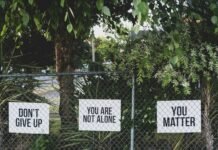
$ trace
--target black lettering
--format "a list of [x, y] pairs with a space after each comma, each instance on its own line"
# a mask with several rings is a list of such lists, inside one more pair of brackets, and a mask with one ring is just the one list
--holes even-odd
[[177, 109], [177, 115], [180, 116], [182, 115], [185, 116], [187, 115], [187, 107], [181, 106], [179, 106], [175, 109]]
[[103, 106], [101, 109], [101, 114], [105, 114], [105, 110]]
[[15, 122], [17, 123], [15, 124], [17, 127], [21, 126], [19, 124], [19, 118], [17, 118]]
[[191, 126], [195, 126], [195, 119], [196, 118], [192, 117], [190, 119], [190, 124]]
[[101, 114], [110, 115], [112, 115], [112, 107], [102, 107], [101, 110]]
[[175, 126], [178, 126], [179, 124], [179, 117], [175, 117]]
[[186, 126], [190, 126], [190, 117], [186, 117]]
[[105, 107], [105, 114], [109, 114], [109, 108], [107, 107]]
[[42, 123], [42, 119], [38, 119], [38, 126], [39, 128]]
[[37, 128], [38, 126], [39, 128], [42, 123], [42, 119], [33, 119], [33, 127]]
[[115, 117], [117, 116], [112, 116], [112, 123], [116, 123], [115, 121]]
[[35, 109], [36, 113], [36, 119], [38, 117], [38, 113], [39, 109]]
[[27, 120], [22, 118], [20, 119], [23, 125], [23, 127], [26, 127], [27, 123]]
[[186, 116], [187, 114], [187, 106], [183, 107], [182, 108], [182, 112], [183, 116]]
[[35, 110], [36, 112], [36, 117], [38, 117], [38, 111], [39, 109], [24, 109], [20, 108], [19, 111], [19, 117], [33, 117], [33, 111]]
[[178, 106], [177, 109], [177, 115], [180, 116], [181, 116], [181, 106]]
[[108, 109], [109, 111], [108, 110], [108, 115], [112, 115], [112, 107], [109, 107]]
[[19, 117], [22, 117], [23, 115], [23, 109], [21, 108], [19, 108]]
[[94, 116], [96, 115], [84, 115], [83, 118], [83, 122], [94, 122]]
[[171, 126], [176, 126], [175, 123], [175, 122], [174, 118], [171, 118]]
[[196, 125], [195, 120], [195, 118], [193, 117], [175, 117], [169, 118], [171, 117], [167, 117], [165, 118], [164, 116], [163, 121], [163, 125], [164, 127], [179, 126], [183, 126], [181, 127], [185, 126], [189, 127], [190, 126], [194, 126]]
[[91, 108], [89, 107], [86, 109], [88, 110], [88, 114], [90, 114]]
[[14, 124], [18, 127], [31, 127], [31, 119], [30, 118], [26, 119], [22, 118], [17, 118], [16, 120], [16, 124]]
[[173, 116], [175, 116], [176, 112], [176, 107], [171, 107], [173, 112]]
[[112, 116], [105, 116], [104, 121], [105, 119], [105, 123], [109, 123], [110, 122], [111, 124], [112, 120]]
[[31, 127], [30, 123], [30, 119], [26, 119], [27, 127]]
[[97, 117], [97, 122], [101, 123], [101, 119], [99, 114]]
[[86, 108], [88, 109], [88, 114], [98, 114], [98, 108], [96, 107], [90, 107]]
[[166, 127], [171, 126], [170, 122], [170, 118], [169, 117], [165, 118], [164, 116], [163, 121], [163, 126]]
[[181, 123], [182, 121], [181, 125], [184, 126], [184, 121], [185, 117], [181, 117]]
[[97, 118], [97, 123], [116, 123], [115, 121], [115, 117], [117, 116], [102, 116], [98, 115]]

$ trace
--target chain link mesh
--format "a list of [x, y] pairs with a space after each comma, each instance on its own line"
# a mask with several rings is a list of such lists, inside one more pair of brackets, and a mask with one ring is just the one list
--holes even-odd
[[[42, 150], [46, 149], [81, 150], [121, 150], [130, 149], [130, 130], [134, 124], [134, 150], [161, 150], [180, 149], [185, 150], [202, 149], [206, 149], [206, 134], [204, 131], [204, 107], [202, 102], [202, 133], [157, 133], [157, 114], [156, 105], [158, 100], [192, 100], [201, 99], [201, 88], [197, 85], [193, 85], [192, 92], [190, 95], [179, 94], [171, 87], [163, 88], [159, 82], [155, 79], [148, 80], [141, 84], [136, 84], [135, 95], [135, 102], [134, 121], [131, 120], [131, 103], [132, 91], [131, 78], [127, 79], [120, 73], [108, 73], [76, 74], [55, 76], [44, 75], [12, 76], [8, 75], [0, 78], [0, 150]], [[78, 125], [79, 107], [79, 99], [121, 99], [121, 132], [101, 131], [79, 131]], [[9, 133], [8, 108], [8, 102], [25, 102], [46, 103], [50, 105], [49, 134], [31, 134]], [[213, 137], [213, 145], [215, 150], [217, 143], [217, 126], [216, 111], [210, 112], [211, 122], [211, 129]], [[217, 106], [215, 100], [213, 106]]]

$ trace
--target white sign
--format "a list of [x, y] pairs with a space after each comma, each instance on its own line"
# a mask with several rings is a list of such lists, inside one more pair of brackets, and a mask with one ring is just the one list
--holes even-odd
[[158, 101], [157, 104], [157, 132], [160, 133], [184, 133], [201, 132], [201, 101], [199, 100], [183, 100], [181, 101]]
[[12, 133], [20, 133], [39, 134], [49, 134], [49, 105], [44, 103], [37, 103], [17, 102], [9, 102], [9, 132]]
[[79, 130], [94, 131], [120, 131], [121, 129], [121, 125], [120, 121], [121, 117], [121, 101], [119, 100], [115, 100], [87, 99], [80, 99], [79, 102]]

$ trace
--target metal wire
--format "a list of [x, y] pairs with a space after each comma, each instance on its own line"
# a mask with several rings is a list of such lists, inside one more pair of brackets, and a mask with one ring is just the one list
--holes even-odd
[[[141, 84], [131, 83], [133, 81], [129, 78], [125, 78], [123, 73], [115, 72], [72, 72], [74, 73], [32, 74], [24, 74], [0, 75], [0, 150], [9, 150], [49, 149], [78, 150], [86, 149], [95, 150], [123, 150], [131, 148], [137, 150], [169, 150], [173, 149], [192, 150], [206, 149], [206, 142], [204, 130], [204, 125], [201, 133], [157, 133], [157, 110], [156, 105], [158, 100], [184, 100], [201, 99], [201, 89], [197, 86], [192, 86], [194, 87], [190, 95], [186, 95], [174, 91], [172, 87], [162, 87], [160, 83], [154, 78], [147, 80]], [[117, 132], [109, 131], [79, 131], [78, 117], [82, 110], [79, 110], [79, 99], [98, 99], [101, 105], [101, 100], [108, 99], [112, 100], [117, 99], [121, 99], [121, 131]], [[23, 102], [46, 103], [50, 105], [49, 135], [37, 134], [8, 133], [9, 124], [8, 105], [10, 101]], [[218, 119], [216, 114], [217, 100], [213, 101], [214, 112], [211, 111], [211, 132], [213, 136], [213, 143], [215, 149], [218, 145], [217, 130]], [[65, 85], [57, 83], [57, 76], [63, 76], [62, 81]], [[133, 124], [134, 121], [134, 134], [132, 134]], [[204, 117], [202, 112], [202, 123]], [[204, 112], [203, 106], [201, 111]], [[130, 92], [134, 89], [134, 93]], [[64, 103], [60, 102], [64, 99]], [[132, 104], [131, 100], [135, 101]], [[195, 111], [194, 106], [192, 111]]]

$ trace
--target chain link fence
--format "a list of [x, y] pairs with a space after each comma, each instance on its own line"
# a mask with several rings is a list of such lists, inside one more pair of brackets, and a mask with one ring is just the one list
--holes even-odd
[[[200, 100], [202, 96], [202, 90], [200, 86], [195, 84], [191, 85], [192, 91], [190, 95], [185, 95], [179, 92], [175, 92], [174, 88], [170, 86], [163, 88], [159, 82], [154, 78], [147, 80], [140, 84], [133, 82], [134, 78], [125, 75], [127, 74], [110, 72], [79, 72], [81, 73], [59, 74], [45, 74], [7, 75], [0, 75], [0, 150], [51, 150], [55, 149], [72, 150], [123, 150], [131, 148], [137, 150], [172, 150], [176, 149], [187, 150], [200, 149], [204, 150], [209, 149], [206, 145], [208, 139], [211, 140], [213, 146], [212, 149], [217, 149], [217, 127], [216, 96], [211, 104], [214, 108], [209, 110], [209, 120], [210, 126], [206, 126], [204, 122], [205, 114], [205, 103], [201, 101], [201, 119], [202, 125], [200, 133], [157, 133], [157, 101], [162, 100]], [[111, 131], [111, 127], [105, 128], [109, 131], [79, 131], [79, 115], [82, 111], [79, 107], [79, 99], [98, 99], [98, 105], [103, 105], [103, 100], [108, 99], [112, 101], [120, 100], [121, 104], [121, 115], [119, 119], [121, 126], [120, 131]], [[49, 134], [9, 133], [9, 102], [21, 102], [44, 103], [49, 104]], [[212, 127], [206, 131], [206, 127]], [[194, 106], [192, 111], [196, 111]]]

